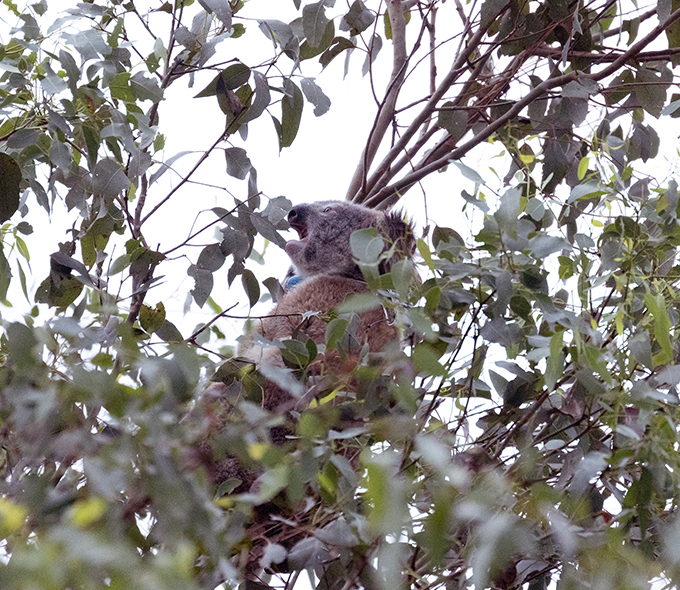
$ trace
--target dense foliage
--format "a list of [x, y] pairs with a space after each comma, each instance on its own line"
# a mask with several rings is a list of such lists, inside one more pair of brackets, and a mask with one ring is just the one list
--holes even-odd
[[[385, 588], [636, 588], [673, 586], [680, 576], [679, 342], [680, 294], [678, 187], [671, 170], [676, 154], [660, 148], [669, 132], [677, 140], [680, 4], [674, 0], [643, 4], [603, 0], [376, 1], [289, 3], [298, 16], [290, 22], [248, 17], [259, 0], [89, 1], [70, 6], [40, 0], [28, 6], [3, 0], [0, 35], [0, 298], [5, 308], [0, 353], [0, 431], [2, 446], [0, 587], [15, 590], [134, 588], [303, 587], [307, 577], [318, 589]], [[312, 107], [316, 117], [333, 107], [313, 75], [340, 59], [371, 78], [376, 97], [373, 127], [341, 130], [367, 138], [346, 198], [374, 207], [390, 207], [411, 189], [427, 187], [433, 173], [464, 186], [418, 236], [418, 258], [376, 275], [382, 245], [370, 231], [354, 235], [354, 253], [374, 294], [352, 299], [328, 319], [326, 348], [359, 357], [358, 366], [329, 384], [306, 370], [322, 350], [303, 340], [278, 343], [295, 379], [286, 382], [300, 401], [287, 425], [295, 429], [285, 445], [272, 445], [268, 433], [284, 419], [260, 406], [263, 375], [232, 352], [238, 334], [224, 327], [234, 297], [252, 308], [281, 292], [276, 278], [260, 282], [253, 271], [262, 245], [283, 246], [289, 199], [260, 194], [247, 130], [271, 119], [279, 149], [291, 148]], [[161, 105], [173, 104], [176, 88], [197, 81], [194, 101], [217, 101], [224, 117], [201, 154], [165, 153], [165, 134], [173, 131]], [[347, 343], [353, 312], [381, 303], [394, 314], [407, 344], [375, 363]], [[259, 478], [248, 493], [234, 493], [239, 481], [213, 485], [195, 451], [206, 427], [227, 419], [216, 448]], [[207, 212], [180, 244], [168, 220], [198, 216], [189, 193], [223, 184], [245, 196]], [[179, 270], [192, 279], [186, 317], [165, 310], [163, 277]], [[200, 399], [211, 379], [225, 383], [234, 407], [227, 417]], [[204, 162], [218, 152], [227, 159], [223, 177], [201, 185]], [[48, 272], [31, 290], [36, 251], [53, 240]], [[478, 150], [491, 146], [506, 158], [473, 166]], [[248, 43], [271, 48], [269, 60], [252, 62]], [[51, 214], [49, 232], [32, 233], [40, 209]], [[211, 320], [185, 329], [197, 308], [215, 312]], [[214, 287], [224, 274], [231, 299]]]

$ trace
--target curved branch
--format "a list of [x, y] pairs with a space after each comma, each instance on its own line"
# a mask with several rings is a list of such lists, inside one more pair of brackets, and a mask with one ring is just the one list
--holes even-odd
[[366, 183], [366, 177], [367, 171], [371, 164], [395, 114], [396, 102], [400, 90], [404, 80], [408, 60], [406, 48], [404, 6], [402, 0], [386, 0], [387, 9], [391, 25], [393, 46], [393, 69], [385, 98], [377, 116], [359, 164], [350, 183], [348, 196], [357, 193]]

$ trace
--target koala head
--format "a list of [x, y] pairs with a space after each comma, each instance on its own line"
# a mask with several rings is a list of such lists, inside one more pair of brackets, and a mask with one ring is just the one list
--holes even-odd
[[338, 275], [362, 280], [362, 273], [353, 260], [350, 243], [350, 236], [354, 230], [375, 227], [386, 242], [386, 249], [396, 243], [396, 253], [392, 258], [381, 263], [380, 272], [388, 272], [395, 261], [401, 258], [409, 258], [414, 254], [415, 242], [412, 228], [398, 212], [385, 213], [359, 205], [341, 201], [323, 201], [314, 203], [298, 205], [292, 208], [288, 215], [288, 223], [299, 234], [299, 240], [289, 240], [285, 248], [299, 275], [304, 278], [321, 274]]

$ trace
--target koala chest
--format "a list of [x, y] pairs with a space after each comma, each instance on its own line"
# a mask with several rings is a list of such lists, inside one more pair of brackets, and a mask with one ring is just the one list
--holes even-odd
[[[319, 275], [302, 281], [284, 296], [268, 317], [264, 318], [257, 330], [268, 340], [290, 338], [296, 331], [305, 335], [316, 343], [321, 344], [325, 342], [326, 321], [317, 315], [306, 317], [306, 314], [317, 312], [322, 316], [326, 316], [330, 310], [338, 307], [350, 294], [366, 292], [367, 286], [361, 281], [343, 277]], [[382, 307], [359, 313], [359, 323], [356, 334], [359, 339], [369, 344], [371, 351], [377, 352], [382, 350], [388, 342], [395, 342], [398, 338], [398, 333], [387, 317]]]

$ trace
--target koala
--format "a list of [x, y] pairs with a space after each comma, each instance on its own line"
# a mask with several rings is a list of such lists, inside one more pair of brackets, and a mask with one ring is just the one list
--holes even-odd
[[[355, 230], [374, 227], [384, 240], [386, 249], [394, 248], [394, 254], [380, 262], [380, 273], [387, 273], [396, 260], [413, 257], [415, 242], [412, 228], [398, 212], [383, 213], [363, 206], [341, 201], [322, 201], [317, 203], [297, 205], [288, 213], [288, 222], [300, 239], [288, 241], [285, 248], [293, 265], [294, 273], [286, 279], [288, 290], [269, 315], [257, 323], [254, 331], [268, 341], [287, 339], [299, 333], [319, 344], [325, 343], [326, 323], [323, 318], [333, 309], [338, 307], [349, 295], [368, 291], [361, 271], [353, 257], [350, 244], [350, 236]], [[399, 339], [398, 332], [381, 306], [359, 314], [355, 335], [358, 347], [367, 343], [371, 352], [380, 352]], [[270, 362], [276, 365], [284, 366], [277, 347], [264, 351], [251, 339], [241, 353], [254, 362]], [[266, 409], [275, 409], [284, 401], [288, 401], [290, 396], [278, 388], [271, 387], [265, 392], [264, 405]], [[319, 315], [308, 316], [309, 312], [318, 312]]]
[[[294, 206], [288, 214], [288, 222], [300, 239], [288, 241], [285, 248], [294, 266], [287, 276], [288, 289], [268, 315], [254, 323], [254, 327], [245, 337], [239, 355], [262, 367], [266, 364], [281, 368], [285, 366], [279, 348], [270, 342], [285, 340], [298, 335], [311, 339], [317, 344], [324, 344], [328, 313], [351, 295], [369, 290], [351, 252], [350, 237], [355, 230], [375, 227], [392, 254], [380, 262], [380, 273], [388, 272], [396, 260], [413, 257], [415, 242], [412, 228], [399, 213], [378, 211], [347, 202], [333, 200]], [[218, 401], [225, 391], [223, 384], [214, 384], [206, 393], [206, 403], [216, 402], [219, 408], [205, 437], [199, 444], [199, 449], [212, 479], [218, 484], [233, 477], [243, 482], [239, 490], [247, 489], [254, 482], [254, 474], [247, 472], [234, 457], [214, 458], [210, 440], [228, 421], [231, 410], [227, 400]], [[353, 350], [360, 350], [366, 343], [371, 353], [383, 352], [390, 344], [399, 343], [399, 334], [383, 308], [379, 307], [359, 313], [353, 332], [356, 341]], [[286, 415], [298, 402], [289, 392], [270, 380], [265, 380], [261, 403], [264, 409]], [[352, 370], [352, 359], [341, 359], [332, 351], [320, 357], [312, 371]], [[291, 431], [284, 426], [275, 426], [268, 432], [273, 444], [284, 444]]]

